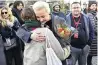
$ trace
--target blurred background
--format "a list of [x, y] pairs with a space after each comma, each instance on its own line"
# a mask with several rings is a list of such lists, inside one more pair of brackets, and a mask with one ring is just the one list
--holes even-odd
[[[97, 5], [98, 4], [98, 0], [41, 0], [41, 1], [44, 1], [49, 3], [51, 9], [51, 13], [53, 9], [52, 8], [54, 7], [52, 7], [54, 3], [56, 3], [60, 4], [60, 11], [64, 13], [65, 15], [69, 13], [71, 9], [71, 4], [74, 2], [80, 2], [81, 4], [81, 8], [83, 12], [85, 8], [86, 10], [88, 7], [88, 5], [89, 1], [97, 1]], [[14, 3], [16, 1], [18, 0], [15, 0], [11, 1], [13, 0], [0, 0], [0, 8], [2, 8], [4, 6], [9, 6], [9, 4]], [[26, 6], [32, 6], [35, 2], [40, 0], [20, 0], [22, 1], [23, 1], [25, 7]], [[96, 63], [97, 62], [94, 63], [95, 65]], [[19, 0], [17, 1], [21, 1]], [[95, 59], [94, 61], [96, 61]], [[97, 64], [98, 64], [98, 63], [97, 63]]]
[[[81, 3], [81, 8], [83, 9], [87, 7], [88, 7], [88, 2], [91, 1], [97, 1], [98, 3], [98, 0], [41, 0], [41, 1], [45, 1], [49, 3], [51, 5], [50, 8], [53, 8], [51, 6], [55, 3], [59, 3], [61, 7], [61, 11], [66, 14], [66, 13], [70, 11], [70, 6], [72, 2], [76, 1]], [[17, 0], [12, 0], [14, 1], [10, 0], [0, 0], [0, 8], [5, 5], [9, 5], [9, 4], [14, 2], [15, 1]], [[23, 1], [26, 6], [32, 5], [37, 1], [38, 1], [40, 0], [20, 0]], [[52, 9], [51, 10], [52, 12]]]

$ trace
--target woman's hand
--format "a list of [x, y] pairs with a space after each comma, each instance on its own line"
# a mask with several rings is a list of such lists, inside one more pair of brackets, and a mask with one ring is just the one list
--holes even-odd
[[14, 23], [9, 21], [8, 19], [7, 21], [6, 21], [8, 26], [11, 27], [13, 27]]
[[42, 34], [41, 33], [41, 32], [36, 33], [38, 32], [32, 32], [31, 37], [31, 39], [38, 42], [42, 42], [46, 40], [46, 37]]

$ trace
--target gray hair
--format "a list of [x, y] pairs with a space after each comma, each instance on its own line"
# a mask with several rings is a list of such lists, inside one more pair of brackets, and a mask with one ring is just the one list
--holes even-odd
[[50, 9], [49, 4], [43, 1], [37, 1], [39, 2], [35, 2], [33, 5], [33, 8], [36, 13], [36, 10], [45, 9], [46, 9], [47, 13], [51, 14], [50, 13]]

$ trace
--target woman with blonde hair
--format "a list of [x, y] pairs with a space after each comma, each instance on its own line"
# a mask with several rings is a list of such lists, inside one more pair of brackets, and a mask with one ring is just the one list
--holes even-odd
[[17, 21], [17, 17], [16, 19], [12, 14], [11, 10], [7, 7], [3, 7], [3, 9], [2, 7], [0, 12], [1, 16], [1, 26], [0, 33], [2, 37], [4, 48], [4, 50], [6, 58], [7, 65], [12, 65], [12, 62], [14, 58], [15, 64], [16, 65], [22, 65], [22, 59], [20, 46], [19, 39], [16, 35], [16, 33], [15, 33], [20, 26], [20, 24], [18, 20]]

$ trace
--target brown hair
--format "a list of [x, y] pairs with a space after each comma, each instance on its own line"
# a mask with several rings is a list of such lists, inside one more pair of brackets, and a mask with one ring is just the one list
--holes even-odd
[[[96, 8], [97, 6], [98, 5], [96, 1], [89, 1], [88, 8], [88, 12], [92, 10], [90, 8], [92, 4], [96, 4]], [[97, 7], [96, 10], [94, 11], [97, 11]]]
[[27, 20], [37, 20], [36, 17], [36, 16], [34, 12], [33, 8], [29, 7], [25, 7], [22, 11], [21, 16], [24, 21]]
[[72, 6], [74, 4], [80, 4], [81, 7], [81, 3], [79, 2], [74, 2], [70, 5]]

